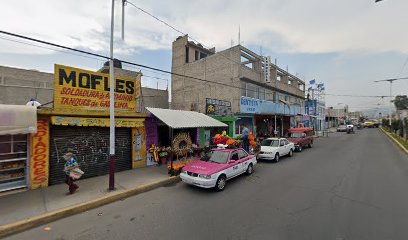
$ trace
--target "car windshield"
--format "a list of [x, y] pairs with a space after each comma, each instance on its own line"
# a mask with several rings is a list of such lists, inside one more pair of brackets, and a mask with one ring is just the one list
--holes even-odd
[[288, 136], [290, 138], [302, 138], [304, 135], [304, 133], [300, 132], [291, 132], [293, 133], [289, 133]]
[[229, 152], [221, 151], [211, 151], [206, 158], [201, 159], [205, 161], [212, 162], [222, 164], [226, 164], [228, 160]]
[[279, 145], [279, 140], [273, 139], [266, 139], [262, 141], [261, 146], [265, 146], [278, 147]]

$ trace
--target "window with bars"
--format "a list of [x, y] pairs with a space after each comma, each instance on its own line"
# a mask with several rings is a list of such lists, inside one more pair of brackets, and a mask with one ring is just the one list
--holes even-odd
[[27, 150], [27, 135], [4, 135], [0, 136], [0, 160], [15, 158], [22, 157], [26, 156]]

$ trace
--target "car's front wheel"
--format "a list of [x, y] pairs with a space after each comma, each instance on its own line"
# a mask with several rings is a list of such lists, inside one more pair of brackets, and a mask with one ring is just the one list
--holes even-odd
[[275, 158], [274, 157], [275, 162], [279, 162], [280, 158], [279, 153], [276, 153]]
[[293, 150], [291, 149], [288, 154], [289, 157], [292, 157], [293, 155]]
[[253, 172], [253, 164], [251, 164], [253, 163], [249, 164], [248, 169], [247, 167], [246, 173], [247, 175], [251, 175]]
[[218, 191], [223, 191], [225, 189], [226, 183], [226, 179], [225, 175], [221, 175], [217, 180], [215, 188]]
[[298, 152], [302, 152], [303, 148], [302, 145], [299, 145], [298, 150]]

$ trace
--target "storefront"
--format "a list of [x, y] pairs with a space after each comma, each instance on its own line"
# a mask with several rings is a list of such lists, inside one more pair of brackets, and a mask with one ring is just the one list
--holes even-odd
[[288, 129], [297, 125], [295, 116], [300, 115], [300, 106], [296, 105], [290, 105], [287, 103], [277, 103], [270, 101], [262, 100], [246, 97], [241, 97], [240, 108], [241, 115], [237, 115], [238, 119], [235, 124], [235, 134], [240, 134], [240, 125], [245, 125], [252, 131], [253, 131], [258, 139], [262, 139], [266, 137], [277, 136], [284, 136]]
[[[206, 115], [208, 115], [219, 121], [224, 123], [228, 125], [228, 129], [225, 130], [229, 136], [233, 136], [235, 131], [235, 121], [238, 119], [232, 116], [231, 106], [231, 102], [229, 101], [216, 99], [206, 98]], [[211, 128], [206, 130], [211, 132]]]
[[29, 183], [30, 149], [29, 145], [30, 141], [29, 133], [34, 133], [37, 129], [36, 108], [31, 106], [9, 105], [4, 105], [0, 104], [0, 184], [0, 192], [28, 187]]
[[[153, 131], [147, 131], [146, 136], [148, 144], [154, 144], [153, 140], [156, 140], [158, 145], [167, 146], [172, 146], [173, 144], [172, 140], [178, 135], [185, 133], [187, 134], [192, 144], [199, 146], [205, 146], [210, 140], [212, 135], [228, 130], [228, 125], [204, 114], [192, 111], [184, 111], [164, 109], [154, 108], [145, 108], [153, 115], [146, 121]], [[154, 128], [155, 124], [159, 130], [161, 125], [166, 125], [170, 135], [162, 134], [158, 131], [158, 136], [154, 137], [156, 133]], [[172, 143], [169, 145], [163, 145], [163, 143]], [[165, 139], [167, 136], [169, 140]]]
[[[62, 157], [65, 153], [70, 152], [75, 155], [81, 168], [85, 173], [83, 178], [88, 178], [108, 174], [109, 168], [109, 118], [104, 118], [51, 116], [50, 139], [49, 185], [62, 183], [65, 177], [61, 172], [64, 167], [65, 162]], [[140, 166], [146, 166], [146, 159], [144, 154], [139, 153], [145, 144], [144, 136], [145, 132], [143, 119], [121, 118], [116, 118], [115, 123], [115, 170], [117, 172], [131, 169]], [[132, 152], [138, 148], [140, 149], [135, 153], [139, 156], [132, 156]]]
[[[36, 152], [44, 153], [40, 162], [35, 163], [33, 156], [31, 168], [32, 189], [60, 183], [64, 181], [65, 176], [63, 171], [65, 162], [62, 156], [70, 151], [75, 155], [81, 168], [85, 173], [81, 178], [88, 178], [108, 174], [109, 170], [109, 138], [110, 134], [109, 103], [109, 75], [65, 66], [55, 65], [54, 102], [53, 108], [43, 108], [38, 111], [39, 117], [38, 123], [42, 123], [43, 135], [42, 139], [36, 139], [36, 135], [33, 136], [34, 142], [43, 142], [37, 146], [32, 145]], [[146, 114], [137, 113], [137, 99], [140, 93], [140, 75], [135, 79], [123, 78], [119, 76], [115, 76], [115, 172], [146, 166], [146, 147], [145, 120]], [[39, 147], [45, 148], [43, 152]]]

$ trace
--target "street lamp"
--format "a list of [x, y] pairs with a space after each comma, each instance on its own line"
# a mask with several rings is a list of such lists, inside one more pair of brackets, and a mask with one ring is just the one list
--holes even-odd
[[408, 79], [408, 77], [402, 77], [400, 78], [396, 78], [380, 80], [374, 81], [375, 82], [389, 82], [390, 84], [390, 96], [389, 96], [391, 99], [390, 98], [389, 109], [389, 125], [391, 126], [392, 117], [391, 116], [392, 106], [392, 83], [395, 81], [401, 80], [405, 80]]

